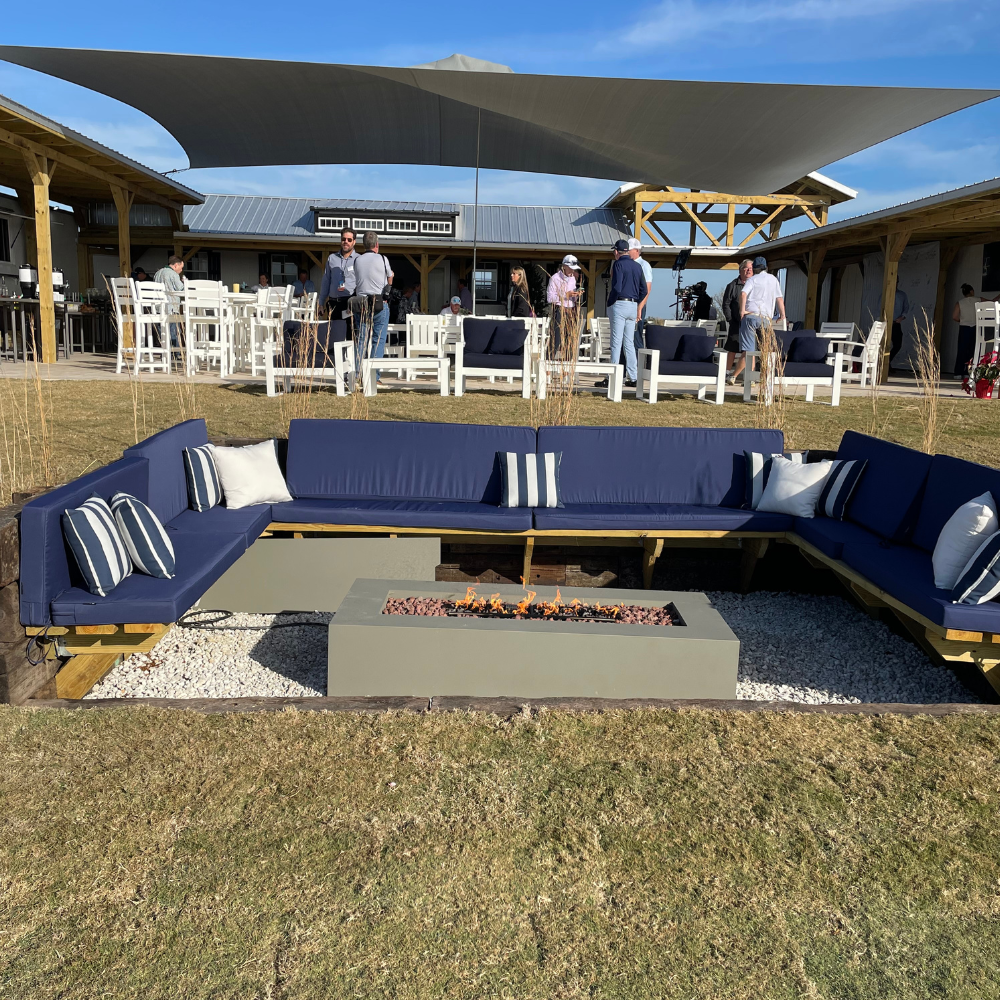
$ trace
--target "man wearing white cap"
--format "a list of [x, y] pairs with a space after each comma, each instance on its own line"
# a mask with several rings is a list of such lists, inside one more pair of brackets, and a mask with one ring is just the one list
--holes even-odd
[[440, 315], [445, 316], [453, 316], [466, 315], [470, 313], [469, 309], [463, 306], [462, 299], [459, 294], [451, 297], [450, 301], [441, 311]]
[[641, 266], [646, 284], [646, 294], [640, 305], [639, 319], [635, 328], [634, 339], [637, 352], [645, 347], [644, 338], [644, 330], [646, 323], [646, 312], [648, 299], [652, 286], [652, 267], [641, 255], [641, 243], [636, 237], [628, 239], [629, 257]]
[[559, 269], [550, 277], [547, 288], [547, 301], [551, 308], [551, 316], [549, 346], [549, 357], [560, 357], [564, 344], [572, 342], [572, 326], [579, 321], [578, 304], [582, 291], [577, 288], [576, 273], [581, 269], [576, 257], [570, 254], [565, 256]]

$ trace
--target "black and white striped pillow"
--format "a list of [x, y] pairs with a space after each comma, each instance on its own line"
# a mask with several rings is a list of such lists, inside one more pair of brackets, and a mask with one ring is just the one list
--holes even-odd
[[190, 508], [200, 512], [206, 511], [220, 503], [222, 498], [222, 490], [211, 444], [192, 448], [184, 448], [184, 461]]
[[499, 454], [502, 476], [502, 496], [500, 507], [562, 507], [559, 485], [562, 452], [551, 452], [538, 455], [507, 452]]
[[[756, 510], [763, 495], [770, 473], [774, 454], [755, 453], [744, 451], [746, 482], [744, 508]], [[802, 463], [804, 459], [804, 453], [796, 452], [784, 455], [794, 463]]]
[[161, 579], [172, 579], [175, 574], [175, 553], [165, 530], [154, 512], [146, 505], [130, 494], [119, 492], [112, 497], [110, 505], [120, 533], [135, 568], [146, 575]]
[[104, 598], [124, 579], [132, 573], [132, 563], [111, 511], [106, 502], [95, 494], [78, 508], [65, 510], [62, 517], [64, 536], [90, 592]]
[[988, 537], [980, 546], [964, 568], [951, 595], [952, 603], [958, 604], [977, 605], [993, 599], [1000, 594], [1000, 531]]
[[817, 510], [828, 517], [840, 520], [844, 519], [846, 507], [867, 465], [867, 460], [835, 460], [817, 506]]

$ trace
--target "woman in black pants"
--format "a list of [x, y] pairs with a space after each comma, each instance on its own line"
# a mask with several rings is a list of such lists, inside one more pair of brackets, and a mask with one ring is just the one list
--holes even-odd
[[961, 288], [962, 298], [955, 303], [952, 317], [954, 321], [959, 323], [959, 328], [954, 373], [957, 378], [964, 378], [979, 359], [973, 358], [976, 336], [976, 321], [975, 308], [977, 303], [983, 300], [976, 296], [974, 288], [968, 284], [963, 284]]

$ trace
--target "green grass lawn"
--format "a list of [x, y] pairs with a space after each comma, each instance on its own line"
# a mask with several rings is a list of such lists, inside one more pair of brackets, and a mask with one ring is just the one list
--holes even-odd
[[997, 717], [893, 718], [682, 712], [549, 713], [506, 721], [478, 714], [369, 716], [301, 713], [213, 716], [142, 709], [68, 712], [0, 710], [0, 897], [4, 914], [0, 980], [4, 997], [519, 998], [788, 998], [987, 998], [1000, 980], [1000, 731]]
[[[78, 382], [58, 381], [46, 383], [47, 404], [51, 413], [53, 478], [65, 480], [120, 456], [124, 447], [191, 414], [205, 417], [212, 435], [259, 437], [286, 434], [289, 416], [349, 417], [351, 401], [324, 389], [308, 396], [267, 398], [261, 389], [194, 384], [182, 407], [178, 386], [168, 383], [142, 383], [142, 402], [135, 408], [128, 383], [104, 381]], [[532, 405], [517, 394], [473, 389], [462, 398], [442, 397], [431, 391], [385, 391], [368, 403], [371, 419], [523, 424], [533, 423]], [[591, 425], [754, 426], [755, 406], [732, 399], [720, 407], [685, 396], [668, 397], [654, 406], [628, 398], [617, 406], [598, 396], [583, 393], [575, 402], [572, 421]], [[938, 450], [995, 466], [1000, 465], [1000, 408], [988, 402], [945, 398], [940, 401]], [[784, 427], [789, 448], [836, 448], [845, 428], [868, 432], [871, 426], [871, 405], [866, 397], [845, 398], [840, 407], [789, 400]], [[915, 400], [883, 396], [879, 412], [880, 435], [913, 447], [921, 447], [922, 435]]]

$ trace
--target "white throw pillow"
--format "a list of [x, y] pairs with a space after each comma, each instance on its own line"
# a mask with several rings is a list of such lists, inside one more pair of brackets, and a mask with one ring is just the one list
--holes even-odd
[[987, 537], [997, 532], [999, 526], [995, 502], [990, 492], [986, 493], [962, 505], [949, 519], [941, 530], [932, 555], [932, 563], [935, 587], [949, 591], [954, 589], [965, 567]]
[[237, 509], [256, 504], [284, 502], [292, 500], [279, 467], [275, 439], [242, 447], [212, 447], [227, 509]]
[[781, 513], [808, 518], [814, 517], [817, 503], [826, 483], [827, 478], [832, 468], [832, 462], [828, 460], [812, 463], [795, 462], [780, 455], [773, 455], [770, 475], [757, 509], [759, 511]]

